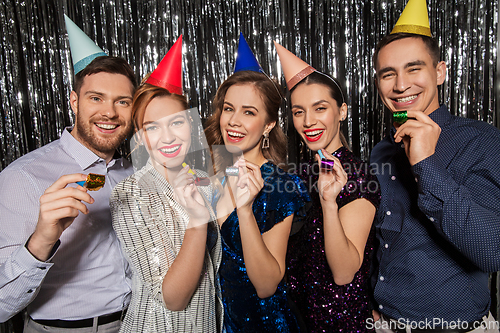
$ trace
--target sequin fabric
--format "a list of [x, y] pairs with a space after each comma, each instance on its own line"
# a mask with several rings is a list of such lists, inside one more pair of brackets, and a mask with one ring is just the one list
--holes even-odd
[[[221, 256], [216, 220], [208, 223], [207, 248], [204, 265], [198, 287], [194, 292], [186, 308], [180, 311], [172, 311], [167, 309], [163, 300], [162, 285], [164, 278], [180, 251], [189, 217], [185, 210], [174, 198], [172, 185], [152, 166], [150, 159], [146, 166], [121, 182], [113, 190], [110, 200], [110, 204], [113, 220], [113, 226], [120, 241], [124, 254], [132, 269], [132, 297], [119, 333], [172, 332], [183, 332], [216, 333], [221, 331], [222, 323], [222, 304], [220, 304], [220, 289], [216, 275]], [[211, 186], [198, 187], [201, 194], [207, 199], [211, 198], [212, 192]], [[203, 175], [202, 171], [196, 170], [197, 174]]]
[[[280, 282], [274, 295], [264, 299], [259, 298], [247, 274], [244, 261], [238, 219], [235, 209], [221, 226], [222, 250], [222, 261], [220, 269], [220, 278], [224, 308], [224, 324], [228, 333], [283, 332], [299, 332], [298, 324], [295, 315], [287, 304], [287, 292], [284, 280]], [[253, 212], [261, 233], [268, 231], [275, 225], [294, 213], [300, 214], [302, 208], [309, 199], [306, 188], [297, 176], [289, 174], [268, 161], [260, 167], [265, 184], [253, 203]]]
[[[367, 287], [369, 283], [370, 258], [373, 248], [374, 234], [371, 232], [366, 245], [363, 264], [351, 283], [343, 286], [336, 285], [326, 259], [324, 244], [323, 217], [319, 196], [316, 185], [318, 178], [318, 165], [315, 160], [301, 165], [300, 176], [309, 188], [312, 201], [312, 205], [308, 212], [301, 229], [290, 237], [287, 259], [287, 276], [289, 287], [289, 295], [296, 305], [309, 332], [374, 332], [366, 328], [366, 319], [371, 316], [371, 311]], [[367, 163], [363, 162], [355, 156], [347, 148], [341, 147], [333, 155], [340, 160], [348, 176], [348, 180], [337, 199], [339, 209], [350, 202], [359, 198], [365, 198], [378, 207], [380, 200], [379, 184], [369, 167]]]

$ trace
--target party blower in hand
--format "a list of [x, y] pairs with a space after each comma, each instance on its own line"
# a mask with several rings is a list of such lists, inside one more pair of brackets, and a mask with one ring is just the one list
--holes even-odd
[[321, 149], [317, 151], [321, 159], [321, 168], [326, 170], [328, 171], [332, 170], [334, 165], [334, 161], [332, 160], [327, 159], [322, 152]]
[[77, 182], [76, 183], [81, 186], [88, 189], [90, 191], [96, 191], [100, 189], [104, 186], [105, 182], [105, 176], [99, 174], [89, 173], [86, 180]]

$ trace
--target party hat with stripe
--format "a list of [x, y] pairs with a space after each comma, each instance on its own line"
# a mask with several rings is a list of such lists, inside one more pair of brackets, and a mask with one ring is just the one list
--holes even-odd
[[274, 44], [278, 54], [287, 85], [289, 91], [298, 83], [303, 79], [315, 71], [316, 71], [313, 67], [308, 64], [286, 49], [275, 41], [274, 40]]
[[399, 19], [393, 29], [391, 34], [400, 33], [409, 33], [427, 36], [432, 38], [429, 22], [426, 0], [409, 0]]
[[74, 70], [74, 74], [78, 73], [82, 70], [91, 62], [96, 58], [100, 56], [107, 56], [107, 54], [100, 48], [71, 20], [68, 16], [64, 15], [67, 33], [68, 33], [69, 40]]

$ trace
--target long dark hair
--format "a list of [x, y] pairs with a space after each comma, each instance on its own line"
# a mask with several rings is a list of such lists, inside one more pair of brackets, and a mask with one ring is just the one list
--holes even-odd
[[[251, 71], [240, 71], [235, 73], [225, 80], [218, 89], [214, 101], [214, 113], [208, 120], [207, 118], [205, 133], [209, 146], [218, 145], [224, 145], [220, 124], [220, 120], [225, 98], [227, 91], [231, 86], [239, 84], [253, 84], [264, 101], [267, 116], [266, 123], [275, 122], [277, 123], [269, 133], [269, 148], [262, 150], [264, 157], [284, 169], [286, 169], [285, 165], [287, 153], [287, 139], [279, 125], [279, 111], [282, 101], [282, 97], [278, 83], [274, 81], [262, 73]], [[214, 166], [219, 170], [224, 170], [228, 165], [228, 161], [232, 161], [230, 152], [218, 152], [214, 154]]]
[[[290, 93], [292, 93], [297, 86], [304, 84], [306, 85], [315, 84], [323, 85], [329, 89], [330, 95], [336, 102], [337, 106], [340, 108], [345, 101], [344, 94], [342, 90], [341, 86], [338, 80], [325, 74], [315, 71], [309, 75], [301, 81], [295, 86], [291, 89]], [[342, 145], [348, 149], [350, 149], [349, 145], [342, 131], [339, 131], [339, 134]]]

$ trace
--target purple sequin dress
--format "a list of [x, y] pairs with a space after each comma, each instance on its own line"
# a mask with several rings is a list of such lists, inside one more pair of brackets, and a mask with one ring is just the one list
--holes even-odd
[[[370, 258], [373, 247], [374, 234], [371, 232], [365, 249], [364, 260], [360, 269], [355, 275], [352, 283], [342, 286], [336, 285], [325, 255], [322, 208], [316, 186], [318, 177], [318, 165], [316, 161], [307, 164], [301, 164], [300, 176], [309, 188], [313, 205], [308, 212], [301, 229], [290, 237], [287, 257], [289, 294], [297, 307], [309, 332], [374, 332], [366, 328], [366, 319], [371, 317], [371, 310], [367, 288], [369, 281]], [[340, 160], [348, 176], [347, 183], [338, 196], [337, 201], [339, 209], [353, 200], [360, 198], [366, 198], [377, 208], [380, 201], [379, 185], [376, 178], [370, 171], [368, 164], [355, 157], [348, 149], [341, 147], [333, 155]]]

